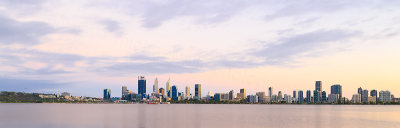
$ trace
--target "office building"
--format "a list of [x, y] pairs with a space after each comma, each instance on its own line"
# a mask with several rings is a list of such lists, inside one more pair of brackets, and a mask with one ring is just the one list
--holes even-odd
[[159, 91], [159, 93], [163, 96], [165, 96], [165, 89], [164, 88], [160, 88]]
[[273, 88], [271, 87], [269, 87], [268, 90], [269, 91], [268, 96], [271, 97], [272, 97], [273, 93]]
[[158, 94], [159, 93], [158, 82], [158, 78], [156, 78], [154, 82], [153, 89], [153, 93], [157, 93]]
[[321, 97], [320, 93], [321, 95], [320, 91], [316, 90], [315, 89], [313, 93], [314, 95], [314, 100], [313, 98], [315, 104], [316, 103], [320, 103], [321, 101], [320, 97]]
[[304, 91], [300, 90], [298, 92], [298, 103], [301, 104], [304, 102], [303, 92]]
[[138, 94], [141, 95], [142, 95], [142, 97], [146, 95], [146, 80], [144, 76], [139, 76], [138, 79]]
[[322, 91], [321, 102], [323, 103], [327, 102], [327, 96], [326, 91]]
[[265, 97], [265, 92], [257, 92], [256, 94], [258, 97], [258, 102], [262, 102], [261, 103], [265, 102], [264, 99], [266, 96]]
[[170, 94], [171, 88], [171, 83], [170, 85], [171, 82], [170, 77], [166, 83], [166, 86], [165, 90], [167, 94], [167, 98], [171, 98], [171, 92]]
[[355, 104], [360, 103], [361, 103], [361, 94], [354, 94], [352, 97], [352, 98], [351, 102], [353, 103], [357, 103]]
[[307, 90], [306, 95], [306, 103], [311, 103], [311, 91], [309, 90]]
[[367, 90], [363, 90], [361, 96], [361, 102], [364, 103], [368, 103], [368, 99], [369, 95], [368, 97], [369, 91]]
[[111, 90], [109, 89], [104, 89], [104, 93], [103, 98], [105, 100], [110, 100], [111, 98]]
[[315, 90], [320, 91], [318, 92], [322, 92], [322, 82], [320, 81], [316, 81], [315, 86]]
[[292, 99], [291, 95], [286, 95], [285, 93], [284, 98], [284, 102], [289, 104], [292, 103]]
[[214, 101], [221, 101], [221, 96], [222, 98], [221, 93], [215, 93], [214, 96]]
[[247, 98], [247, 102], [252, 103], [258, 103], [258, 96], [256, 95], [248, 95]]
[[377, 99], [376, 96], [369, 96], [368, 99], [368, 103], [375, 104], [377, 103], [376, 100]]
[[332, 85], [331, 88], [331, 94], [337, 94], [339, 97], [340, 100], [342, 97], [342, 86], [339, 84], [334, 84], [336, 85]]
[[340, 99], [340, 95], [338, 94], [330, 94], [328, 95], [328, 99], [329, 101], [327, 102], [332, 103], [339, 103]]
[[229, 100], [233, 100], [237, 97], [236, 96], [234, 92], [234, 90], [231, 90], [229, 93]]
[[128, 100], [129, 94], [129, 89], [128, 91], [127, 86], [122, 86], [122, 97], [120, 97], [124, 100]]
[[177, 101], [178, 99], [178, 88], [174, 85], [173, 87], [172, 85], [171, 93], [172, 97], [172, 101], [173, 100]]
[[363, 91], [361, 86], [359, 89], [358, 87], [358, 94], [362, 95], [362, 93]]
[[295, 90], [294, 92], [293, 90], [293, 98], [296, 98], [296, 94], [297, 95]]
[[197, 100], [201, 100], [201, 84], [195, 84], [195, 96]]
[[186, 86], [185, 91], [186, 97], [190, 99], [191, 95], [190, 90], [190, 86]]
[[372, 96], [376, 97], [376, 101], [374, 102], [378, 102], [378, 94], [377, 90], [373, 89], [375, 90], [371, 90], [370, 95], [371, 96]]
[[379, 102], [387, 103], [392, 102], [391, 97], [392, 99], [390, 91], [380, 91], [379, 94]]
[[278, 102], [281, 102], [283, 99], [282, 92], [280, 91], [278, 91]]

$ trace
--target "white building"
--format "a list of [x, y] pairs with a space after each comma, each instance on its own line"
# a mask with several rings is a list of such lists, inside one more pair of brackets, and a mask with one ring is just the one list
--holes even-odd
[[158, 84], [158, 79], [156, 78], [154, 82], [153, 89], [153, 93], [157, 93], [158, 95], [159, 91]]
[[390, 91], [380, 91], [379, 94], [379, 101], [381, 102], [388, 103], [386, 102], [391, 102], [391, 96]]
[[352, 98], [351, 102], [354, 103], [361, 103], [361, 94], [354, 94], [352, 97]]
[[258, 103], [258, 96], [256, 95], [248, 95], [247, 97], [247, 101], [250, 103]]

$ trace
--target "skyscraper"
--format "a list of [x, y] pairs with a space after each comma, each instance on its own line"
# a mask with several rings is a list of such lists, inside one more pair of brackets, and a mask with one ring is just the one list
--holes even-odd
[[157, 95], [159, 91], [158, 84], [158, 79], [156, 78], [154, 82], [153, 89], [153, 93], [157, 93]]
[[201, 100], [201, 84], [195, 84], [195, 95], [196, 99]]
[[379, 94], [379, 102], [381, 102], [386, 103], [391, 102], [391, 95], [390, 91], [380, 91]]
[[320, 81], [316, 81], [315, 86], [315, 90], [320, 91], [318, 92], [322, 92], [322, 82]]
[[378, 101], [378, 94], [377, 90], [373, 89], [375, 90], [371, 90], [370, 94], [371, 96], [375, 96], [376, 98], [375, 102], [377, 103]]
[[278, 102], [282, 101], [283, 100], [282, 93], [281, 91], [278, 91]]
[[321, 99], [320, 98], [321, 96], [320, 93], [321, 95], [320, 91], [316, 90], [314, 90], [314, 103], [320, 103]]
[[170, 84], [170, 77], [166, 83], [166, 88], [165, 88], [167, 95], [167, 97], [171, 97], [170, 94], [171, 87]]
[[339, 97], [339, 101], [342, 97], [342, 86], [339, 84], [334, 84], [336, 85], [332, 85], [331, 88], [331, 94], [337, 94]]
[[323, 91], [322, 94], [321, 98], [321, 102], [325, 103], [327, 100], [327, 96], [326, 91]]
[[173, 100], [177, 101], [178, 99], [178, 90], [176, 86], [174, 86], [176, 85], [172, 86], [172, 92], [171, 90], [172, 94], [172, 100]]
[[361, 102], [364, 103], [368, 103], [368, 95], [369, 91], [367, 90], [363, 90], [362, 93], [361, 98]]
[[362, 90], [363, 92], [362, 87], [361, 87], [359, 88], [358, 89], [358, 94], [362, 95]]
[[127, 98], [129, 95], [129, 89], [128, 91], [127, 86], [122, 86], [122, 99], [126, 100], [129, 98]]
[[311, 91], [309, 90], [307, 90], [306, 95], [306, 101], [307, 103], [311, 103]]
[[245, 99], [247, 95], [246, 93], [246, 89], [244, 88], [242, 89], [240, 89], [240, 93], [243, 93], [244, 97]]
[[104, 94], [103, 99], [106, 100], [110, 100], [111, 98], [111, 90], [109, 89], [104, 89]]
[[138, 79], [138, 93], [140, 96], [141, 94], [143, 98], [146, 94], [146, 80], [144, 76], [139, 76]]
[[268, 89], [269, 92], [268, 95], [270, 98], [271, 99], [273, 98], [271, 98], [273, 94], [273, 89], [274, 88], [270, 87]]
[[162, 96], [165, 96], [165, 89], [164, 88], [160, 88], [159, 90], [159, 94], [160, 92]]
[[293, 98], [296, 98], [296, 91], [293, 91]]
[[229, 100], [234, 100], [236, 98], [235, 95], [234, 90], [231, 90], [229, 93]]
[[186, 97], [190, 97], [191, 95], [190, 90], [190, 86], [186, 86], [185, 91]]
[[300, 89], [298, 92], [298, 103], [302, 104], [304, 100], [303, 93], [302, 89], [301, 91]]

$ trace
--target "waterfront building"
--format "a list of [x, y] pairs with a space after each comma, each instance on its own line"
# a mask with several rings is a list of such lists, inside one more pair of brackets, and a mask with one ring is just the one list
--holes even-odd
[[329, 93], [328, 98], [329, 103], [339, 103], [339, 102], [342, 98], [341, 99], [339, 94], [330, 94]]
[[379, 102], [388, 103], [392, 101], [391, 98], [391, 96], [390, 91], [380, 91], [379, 94]]
[[142, 97], [146, 95], [146, 80], [144, 76], [139, 76], [138, 79], [138, 94], [141, 95], [142, 95]]
[[293, 98], [296, 98], [296, 91], [294, 89], [293, 94]]
[[190, 86], [186, 86], [185, 91], [185, 92], [187, 99], [190, 99], [192, 95], [191, 96], [190, 90]]
[[240, 89], [240, 93], [237, 94], [237, 97], [240, 99], [246, 99], [246, 89], [244, 88], [242, 89]]
[[231, 90], [229, 93], [229, 100], [231, 101], [235, 99], [236, 97], [235, 92], [234, 94], [234, 90]]
[[278, 96], [275, 94], [273, 94], [271, 98], [271, 102], [278, 102]]
[[300, 90], [298, 92], [298, 103], [301, 104], [304, 102], [303, 92], [304, 91]]
[[156, 78], [154, 82], [153, 89], [153, 93], [157, 93], [158, 94], [159, 93], [158, 82], [158, 78]]
[[375, 102], [378, 102], [378, 91], [374, 89], [375, 90], [371, 90], [370, 95], [371, 96], [377, 97], [376, 98]]
[[166, 88], [165, 89], [167, 94], [167, 98], [171, 98], [171, 92], [170, 94], [171, 88], [171, 83], [170, 85], [171, 82], [170, 77], [166, 83]]
[[214, 100], [217, 101], [221, 101], [221, 96], [222, 98], [221, 93], [215, 93], [214, 96]]
[[195, 84], [195, 99], [200, 100], [201, 100], [201, 84]]
[[209, 91], [206, 98], [208, 100], [212, 100], [214, 97], [214, 95], [212, 91]]
[[109, 89], [104, 89], [104, 93], [103, 98], [105, 100], [110, 100], [111, 98], [111, 90]]
[[352, 97], [351, 102], [353, 103], [357, 103], [355, 104], [360, 103], [361, 103], [361, 94], [354, 94]]
[[334, 84], [336, 85], [332, 85], [331, 88], [331, 94], [337, 94], [339, 97], [340, 100], [342, 97], [342, 86], [339, 84]]
[[245, 87], [244, 89], [243, 87], [241, 90], [240, 88], [240, 93], [241, 93], [246, 97], [247, 96], [246, 91]]
[[278, 102], [281, 102], [283, 100], [282, 93], [281, 91], [278, 91]]
[[266, 96], [265, 97], [265, 92], [257, 92], [256, 94], [258, 97], [258, 102], [264, 103], [265, 102], [264, 99]]
[[321, 102], [324, 103], [327, 101], [327, 96], [326, 91], [322, 91]]
[[274, 88], [270, 87], [268, 89], [269, 93], [268, 91], [268, 95], [270, 98], [272, 102], [273, 89]]
[[376, 96], [369, 96], [368, 99], [368, 103], [372, 103], [373, 104], [377, 103], [376, 100]]
[[172, 98], [171, 96], [172, 100], [178, 101], [178, 90], [177, 86], [173, 85], [175, 86], [172, 86], [171, 93], [172, 91]]
[[367, 90], [363, 90], [361, 96], [361, 102], [364, 103], [368, 103], [368, 98], [369, 96], [368, 95], [369, 91]]
[[358, 94], [362, 95], [363, 90], [361, 86], [359, 89], [358, 87]]
[[229, 93], [221, 93], [221, 101], [229, 101]]
[[316, 90], [315, 89], [313, 93], [314, 95], [314, 100], [313, 98], [315, 104], [316, 103], [320, 103], [321, 101], [320, 97], [321, 97], [320, 93], [321, 95], [320, 91]]
[[315, 86], [315, 90], [320, 91], [318, 92], [322, 92], [322, 82], [320, 81], [316, 81]]
[[159, 93], [163, 96], [165, 96], [165, 89], [164, 88], [160, 88], [159, 91]]
[[247, 102], [252, 103], [258, 103], [258, 96], [256, 95], [248, 95], [247, 98]]
[[293, 103], [292, 102], [292, 98], [291, 95], [286, 95], [285, 93], [284, 97], [284, 101], [289, 104]]
[[64, 92], [60, 95], [63, 97], [67, 99], [72, 96], [69, 94], [71, 93], [65, 92]]
[[306, 95], [306, 103], [311, 103], [312, 99], [311, 101], [311, 91], [309, 90], [307, 90]]

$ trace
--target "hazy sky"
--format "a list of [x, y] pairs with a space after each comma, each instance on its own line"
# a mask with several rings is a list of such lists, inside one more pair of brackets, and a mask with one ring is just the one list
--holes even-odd
[[199, 83], [203, 85], [203, 96], [209, 91], [218, 92], [227, 92], [232, 89], [238, 92], [240, 88], [246, 88], [249, 95], [261, 91], [267, 91], [267, 87], [273, 86], [276, 94], [279, 90], [289, 94], [294, 90], [314, 90], [316, 80], [322, 80], [324, 90], [330, 93], [330, 86], [334, 84], [342, 84], [344, 96], [351, 98], [360, 86], [366, 89], [390, 90], [396, 96], [400, 95], [400, 1], [396, 0], [225, 0], [166, 0], [120, 0], [116, 1], [98, 0], [0, 0], [0, 90], [51, 93], [68, 91], [75, 95], [92, 96], [101, 97], [103, 88], [112, 88], [112, 96], [121, 96], [121, 85], [127, 85], [130, 90], [137, 92], [137, 76], [144, 75], [147, 79], [147, 92], [151, 92], [154, 79], [158, 77], [160, 87], [165, 88], [165, 83], [170, 76], [172, 83], [182, 92], [185, 86], [190, 86], [194, 94], [194, 84]]

